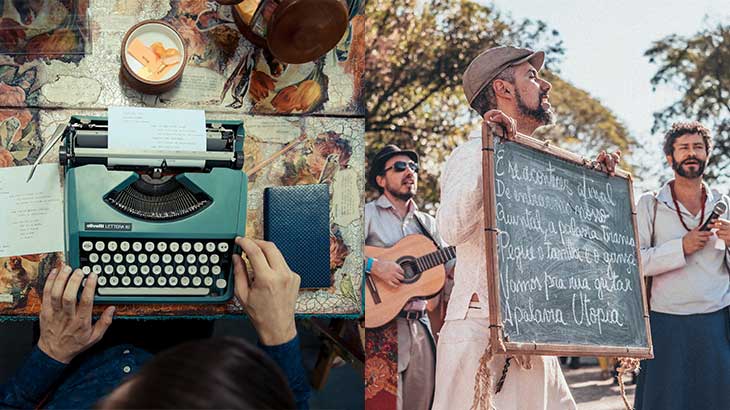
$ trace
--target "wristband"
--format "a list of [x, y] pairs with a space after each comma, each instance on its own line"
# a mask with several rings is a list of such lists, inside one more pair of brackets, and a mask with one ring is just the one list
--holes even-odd
[[372, 269], [372, 266], [375, 260], [375, 258], [373, 258], [369, 257], [367, 260], [365, 269], [365, 273], [370, 274]]

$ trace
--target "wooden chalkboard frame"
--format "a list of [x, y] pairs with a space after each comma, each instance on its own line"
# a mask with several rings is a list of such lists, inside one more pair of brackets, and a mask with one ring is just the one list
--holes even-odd
[[[500, 298], [500, 284], [497, 242], [496, 198], [494, 164], [495, 149], [493, 140], [497, 129], [482, 122], [482, 155], [484, 206], [486, 262], [488, 293], [490, 344], [496, 353], [510, 354], [515, 353], [533, 355], [635, 357], [633, 358], [648, 359], [653, 358], [653, 347], [650, 328], [646, 290], [639, 246], [636, 218], [636, 207], [633, 191], [633, 182], [631, 174], [621, 169], [616, 169], [615, 177], [627, 179], [629, 184], [629, 193], [636, 246], [636, 251], [642, 298], [647, 344], [647, 348], [591, 345], [592, 346], [532, 342], [534, 343], [509, 342], [504, 336]], [[518, 134], [511, 142], [545, 153], [580, 166], [587, 166], [591, 161], [581, 156], [555, 146], [548, 141], [541, 141], [534, 138]]]

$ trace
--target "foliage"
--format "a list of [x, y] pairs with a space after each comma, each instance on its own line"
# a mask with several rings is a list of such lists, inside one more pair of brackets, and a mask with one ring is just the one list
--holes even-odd
[[727, 182], [728, 178], [721, 175], [720, 171], [730, 163], [728, 156], [730, 152], [730, 25], [719, 24], [713, 27], [706, 28], [691, 36], [671, 35], [654, 42], [644, 55], [659, 67], [651, 80], [655, 91], [659, 85], [665, 85], [680, 91], [681, 95], [679, 99], [664, 109], [654, 114], [653, 133], [662, 132], [670, 128], [672, 122], [683, 120], [698, 120], [713, 131], [715, 146], [707, 171], [708, 178]]
[[495, 9], [466, 0], [401, 0], [396, 7], [387, 0], [369, 0], [365, 13], [370, 20], [366, 39], [367, 49], [364, 82], [367, 109], [366, 138], [368, 145], [368, 162], [377, 151], [389, 143], [416, 150], [421, 155], [422, 171], [420, 175], [418, 202], [431, 211], [438, 201], [438, 169], [453, 148], [465, 139], [478, 123], [476, 113], [469, 109], [461, 85], [461, 75], [471, 60], [483, 50], [498, 45], [513, 45], [546, 51], [546, 71], [550, 70], [549, 79], [555, 83], [550, 99], [561, 115], [557, 126], [540, 134], [558, 142], [574, 142], [579, 140], [591, 149], [614, 147], [626, 148], [632, 141], [625, 128], [611, 112], [585, 92], [559, 79], [557, 67], [564, 53], [559, 33], [540, 21], [527, 20], [517, 21], [502, 15]]

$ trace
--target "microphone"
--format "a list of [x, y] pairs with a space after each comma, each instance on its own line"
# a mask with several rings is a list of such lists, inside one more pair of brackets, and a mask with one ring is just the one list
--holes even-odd
[[706, 231], [710, 230], [709, 225], [713, 223], [722, 215], [727, 211], [727, 206], [724, 202], [720, 201], [721, 202], [716, 203], [711, 214], [705, 222], [700, 228], [699, 231]]

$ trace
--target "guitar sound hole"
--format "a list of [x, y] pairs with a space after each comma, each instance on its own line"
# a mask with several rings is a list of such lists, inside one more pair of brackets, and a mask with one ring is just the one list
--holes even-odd
[[404, 272], [404, 279], [400, 282], [408, 284], [415, 282], [420, 278], [421, 272], [420, 273], [413, 257], [408, 256], [398, 259], [397, 264], [398, 262]]

